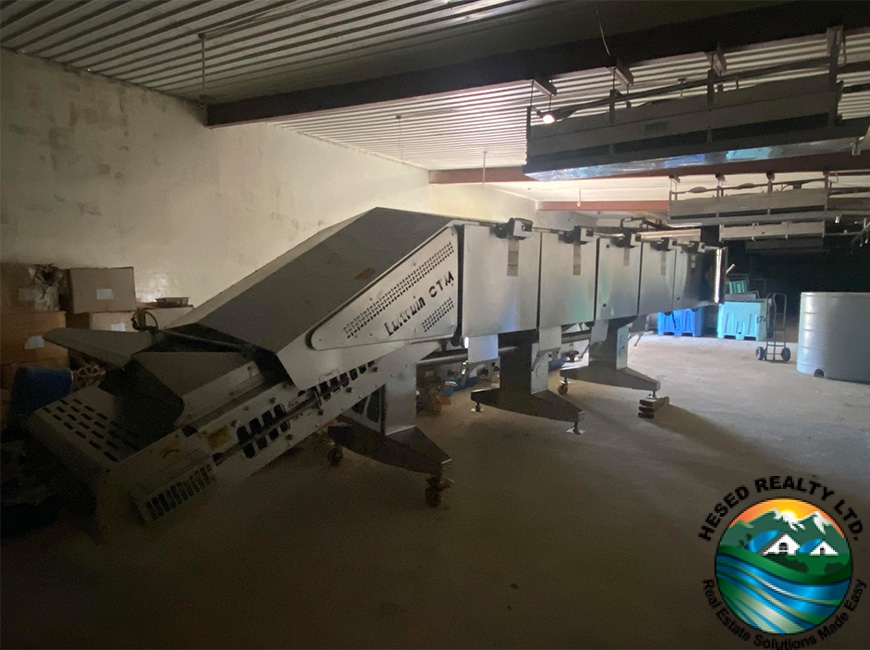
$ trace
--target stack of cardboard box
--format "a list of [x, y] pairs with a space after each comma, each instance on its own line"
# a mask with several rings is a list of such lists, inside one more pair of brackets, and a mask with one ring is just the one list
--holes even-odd
[[65, 326], [65, 314], [59, 309], [58, 294], [62, 285], [63, 273], [50, 265], [15, 264], [3, 263], [0, 267], [0, 311], [2, 315], [2, 323], [0, 327], [0, 387], [7, 390], [11, 387], [12, 378], [20, 366], [30, 364], [51, 367], [67, 367], [69, 363], [67, 351], [44, 340], [43, 335], [51, 330]]
[[50, 367], [69, 367], [69, 356], [66, 349], [44, 341], [43, 335], [51, 330], [64, 327], [95, 330], [134, 331], [133, 320], [144, 326], [156, 326], [163, 329], [193, 308], [186, 305], [187, 299], [165, 299], [171, 307], [161, 302], [136, 306], [134, 268], [73, 268], [63, 271], [50, 265], [4, 264], [0, 268], [0, 293], [2, 316], [0, 363], [0, 388], [8, 390], [20, 365], [32, 364]]
[[120, 268], [70, 268], [67, 273], [67, 284], [61, 296], [61, 300], [67, 311], [66, 326], [71, 328], [118, 331], [133, 331], [132, 320], [136, 307], [134, 274], [132, 266]]
[[166, 308], [157, 303], [136, 305], [134, 274], [132, 267], [118, 268], [69, 268], [66, 288], [60, 297], [67, 310], [66, 326], [72, 328], [117, 331], [134, 331], [133, 318], [145, 326], [157, 326], [162, 329], [193, 308], [188, 306]]

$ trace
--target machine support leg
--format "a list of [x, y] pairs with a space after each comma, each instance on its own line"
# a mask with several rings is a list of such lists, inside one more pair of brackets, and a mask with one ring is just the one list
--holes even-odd
[[579, 419], [574, 422], [572, 427], [566, 432], [574, 435], [581, 435], [585, 432], [579, 428]]
[[633, 318], [613, 319], [607, 324], [606, 337], [596, 345], [590, 344], [588, 365], [584, 367], [574, 366], [564, 366], [560, 373], [563, 378], [654, 392], [660, 389], [660, 382], [628, 367], [627, 356], [628, 352], [629, 330]]
[[[441, 494], [452, 482], [443, 476], [450, 466], [452, 459], [416, 425], [416, 373], [413, 367], [399, 374], [380, 389], [367, 398], [364, 408], [358, 411], [351, 408], [340, 419], [341, 424], [329, 427], [328, 434], [336, 443], [330, 453], [343, 447], [360, 454], [386, 464], [430, 475], [426, 492], [426, 502], [432, 507], [441, 503]], [[371, 400], [375, 400], [374, 408], [369, 408]]]
[[472, 398], [478, 405], [483, 404], [518, 413], [574, 423], [582, 416], [583, 410], [567, 400], [549, 391], [547, 384], [549, 376], [549, 356], [546, 351], [541, 352], [538, 343], [533, 342], [517, 346], [517, 348], [501, 355], [500, 369], [501, 379], [499, 387], [472, 391]]
[[647, 419], [653, 419], [657, 411], [669, 404], [669, 397], [656, 397], [655, 391], [651, 395], [644, 399], [639, 400], [639, 409], [638, 416]]

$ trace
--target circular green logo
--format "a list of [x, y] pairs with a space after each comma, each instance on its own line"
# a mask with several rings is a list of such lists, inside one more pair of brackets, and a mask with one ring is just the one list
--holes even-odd
[[773, 499], [756, 504], [741, 512], [731, 523], [719, 543], [716, 558], [716, 578], [721, 595], [734, 614], [746, 623], [764, 632], [776, 634], [791, 634], [803, 632], [820, 625], [835, 612], [844, 599], [851, 581], [852, 563], [849, 545], [837, 523], [825, 512], [812, 504], [796, 499]]

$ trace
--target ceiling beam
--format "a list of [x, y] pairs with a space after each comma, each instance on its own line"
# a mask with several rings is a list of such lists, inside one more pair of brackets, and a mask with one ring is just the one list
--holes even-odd
[[[490, 56], [457, 64], [354, 82], [215, 104], [206, 108], [206, 123], [209, 127], [275, 119], [292, 115], [378, 102], [396, 100], [532, 79], [541, 75], [547, 77], [582, 70], [606, 67], [612, 63], [598, 37], [556, 45]], [[865, 2], [807, 2], [795, 1], [642, 30], [608, 36], [608, 46], [625, 65], [698, 52], [714, 51], [719, 46], [728, 51], [754, 44], [824, 33], [828, 27], [841, 25], [848, 30], [870, 27], [870, 13]]]
[[526, 176], [521, 167], [495, 167], [485, 169], [481, 168], [442, 170], [434, 170], [429, 172], [429, 184], [470, 184], [488, 182], [538, 182], [537, 179]]
[[622, 212], [667, 213], [669, 206], [668, 200], [626, 200], [622, 201], [537, 201], [536, 210], [541, 211], [608, 212]]

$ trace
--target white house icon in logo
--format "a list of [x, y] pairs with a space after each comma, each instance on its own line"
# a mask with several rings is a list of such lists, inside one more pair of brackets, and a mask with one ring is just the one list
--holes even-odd
[[809, 553], [814, 556], [825, 555], [834, 556], [838, 555], [837, 551], [830, 546], [827, 542], [822, 541]]
[[778, 554], [795, 555], [800, 546], [791, 536], [786, 533], [782, 533], [781, 535], [776, 536], [762, 553], [764, 555]]
[[788, 533], [784, 532], [774, 538], [761, 553], [763, 555], [784, 555], [793, 556], [797, 554], [807, 554], [815, 556], [837, 556], [838, 552], [824, 540], [819, 539], [806, 543], [802, 546], [795, 541]]

